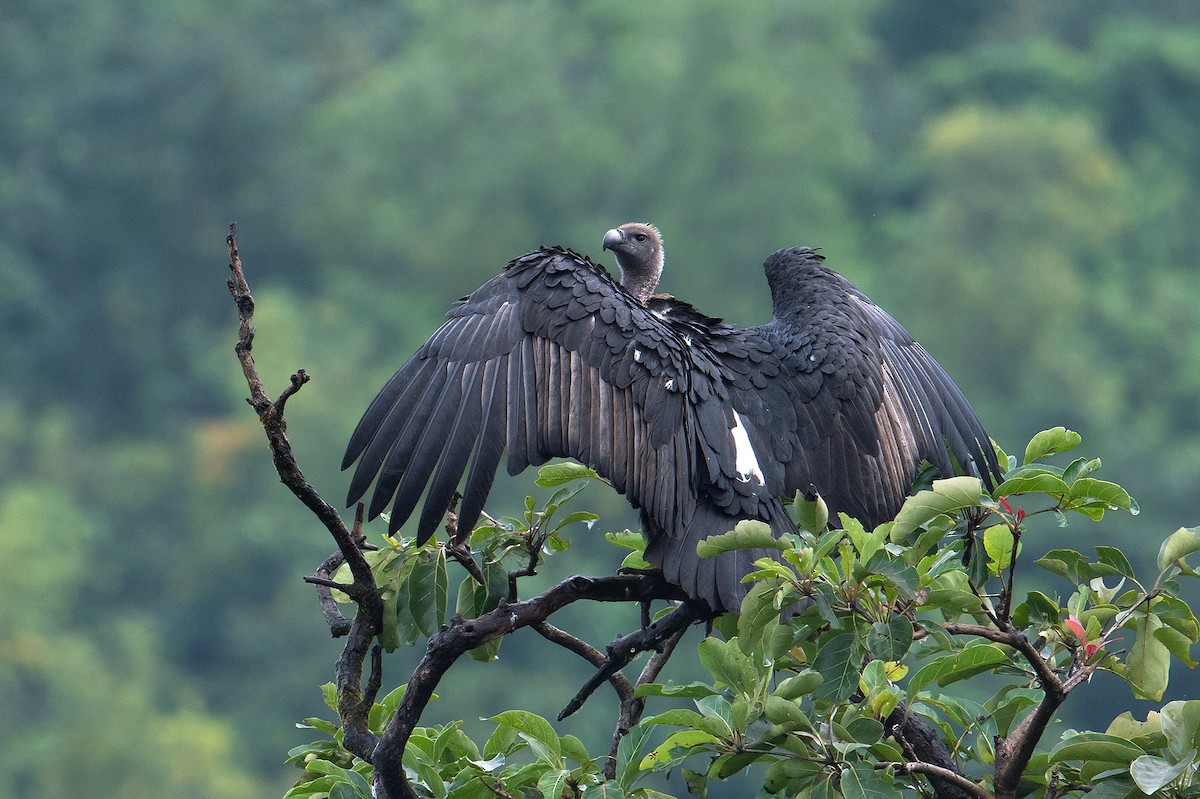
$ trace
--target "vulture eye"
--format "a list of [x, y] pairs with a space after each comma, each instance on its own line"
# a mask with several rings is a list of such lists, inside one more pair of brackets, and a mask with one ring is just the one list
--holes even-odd
[[635, 234], [635, 239], [639, 242], [644, 242], [647, 238], [646, 234], [640, 233]]

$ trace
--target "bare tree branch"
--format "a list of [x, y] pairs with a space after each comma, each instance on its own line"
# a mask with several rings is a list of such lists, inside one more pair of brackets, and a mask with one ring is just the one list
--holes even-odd
[[272, 401], [264, 388], [252, 355], [254, 301], [243, 272], [236, 240], [236, 225], [231, 225], [226, 241], [231, 275], [227, 284], [238, 310], [239, 332], [235, 349], [251, 394], [248, 401], [255, 410], [264, 429], [280, 481], [322, 522], [337, 544], [341, 556], [348, 565], [360, 596], [356, 597], [359, 609], [346, 634], [347, 639], [335, 670], [339, 713], [345, 730], [344, 744], [348, 750], [367, 760], [375, 746], [375, 737], [366, 724], [374, 696], [369, 686], [365, 693], [362, 687], [363, 664], [374, 638], [382, 628], [383, 601], [374, 587], [374, 578], [354, 535], [346, 527], [337, 510], [323, 500], [315, 489], [304, 477], [293, 456], [283, 416], [286, 399], [296, 394], [308, 379], [303, 370], [297, 371], [278, 400]]
[[[558, 628], [546, 621], [531, 625], [538, 633], [548, 640], [573, 652], [597, 667], [603, 666], [606, 662], [605, 654], [584, 641]], [[633, 699], [633, 687], [622, 673], [618, 672], [610, 676], [609, 680], [622, 703]]]
[[[697, 621], [708, 619], [713, 615], [706, 603], [687, 600], [683, 602], [668, 615], [637, 631], [617, 639], [606, 648], [607, 654], [606, 662], [585, 684], [557, 717], [559, 722], [579, 710], [590, 695], [613, 674], [620, 671], [641, 652], [660, 649], [674, 635]], [[676, 589], [676, 598], [682, 593]], [[649, 576], [645, 575], [625, 575], [630, 576]]]
[[[615, 778], [618, 751], [621, 740], [640, 720], [645, 707], [645, 698], [631, 694], [629, 699], [622, 702], [609, 753], [603, 769], [606, 778]], [[686, 632], [686, 628], [681, 628], [669, 637], [649, 659], [636, 681], [636, 687], [654, 681], [672, 654]]]

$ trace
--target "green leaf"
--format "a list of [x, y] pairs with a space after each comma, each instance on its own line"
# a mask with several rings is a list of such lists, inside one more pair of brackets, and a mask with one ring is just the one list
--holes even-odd
[[1097, 458], [1078, 458], [1065, 468], [1062, 475], [1062, 479], [1069, 484], [1080, 478], [1086, 477], [1097, 471], [1101, 468], [1101, 461]]
[[1157, 561], [1160, 572], [1164, 571], [1173, 564], [1200, 550], [1200, 536], [1197, 532], [1198, 528], [1185, 528], [1181, 527], [1165, 540], [1160, 547]]
[[[1146, 722], [1134, 719], [1130, 711], [1124, 711], [1111, 722], [1106, 730], [1106, 734], [1130, 740], [1159, 734], [1165, 741], [1168, 737], [1162, 734], [1162, 714], [1156, 711], [1148, 711]], [[1164, 709], [1168, 708], [1173, 703], [1169, 703]], [[1180, 751], [1187, 748], [1185, 745]]]
[[571, 524], [578, 523], [584, 523], [590, 530], [592, 523], [600, 518], [597, 514], [586, 511], [575, 511], [558, 520], [554, 530], [556, 532]]
[[324, 703], [331, 709], [336, 712], [338, 708], [338, 699], [336, 685], [332, 682], [326, 682], [320, 686], [320, 689]]
[[1052, 549], [1041, 558], [1035, 561], [1035, 564], [1053, 573], [1060, 575], [1076, 585], [1085, 583], [1097, 575], [1091, 570], [1091, 566], [1082, 554], [1072, 550], [1060, 549]]
[[913, 641], [914, 629], [910, 620], [904, 616], [895, 616], [887, 622], [874, 622], [866, 637], [866, 645], [869, 652], [876, 658], [883, 661], [900, 661], [907, 653]]
[[678, 685], [651, 683], [640, 684], [635, 690], [635, 696], [639, 697], [652, 696], [661, 696], [691, 698], [699, 698], [714, 695], [718, 692], [703, 682], [693, 682], [688, 684]]
[[1193, 642], [1177, 630], [1164, 624], [1165, 625], [1155, 630], [1153, 634], [1167, 649], [1170, 654], [1190, 668], [1194, 668], [1197, 664], [1190, 654], [1190, 647]]
[[566, 503], [586, 488], [588, 484], [585, 482], [580, 482], [576, 484], [564, 486], [555, 491], [546, 502], [544, 508], [546, 520], [551, 517], [557, 512], [559, 507]]
[[819, 535], [825, 531], [828, 525], [829, 517], [828, 507], [819, 494], [811, 501], [805, 498], [803, 492], [797, 492], [793, 504], [796, 513], [798, 525], [801, 529]]
[[766, 523], [756, 520], [740, 520], [732, 531], [707, 537], [697, 544], [697, 554], [702, 558], [709, 558], [726, 551], [757, 548], [774, 549], [783, 549], [784, 545], [773, 537], [771, 529]]
[[574, 480], [600, 477], [597, 472], [578, 463], [568, 461], [542, 466], [538, 471], [538, 476], [534, 483], [541, 487], [555, 487]]
[[368, 726], [373, 732], [381, 733], [390, 721], [403, 697], [408, 684], [402, 684], [392, 690], [380, 700], [373, 705], [368, 714]]
[[780, 611], [773, 603], [777, 588], [769, 582], [764, 581], [753, 584], [743, 601], [737, 623], [737, 640], [742, 651], [748, 655], [756, 651], [764, 652], [764, 638], [781, 626], [779, 621]]
[[983, 531], [984, 548], [989, 558], [989, 570], [994, 576], [1009, 568], [1013, 557], [1015, 540], [1012, 532], [1005, 523], [990, 526]]
[[618, 746], [616, 766], [616, 778], [621, 788], [627, 792], [639, 776], [642, 750], [652, 731], [651, 727], [639, 725], [632, 728], [620, 741]]
[[1098, 761], [1123, 765], [1127, 764], [1147, 753], [1129, 740], [1101, 733], [1081, 733], [1066, 738], [1053, 748], [1049, 755], [1049, 762], [1054, 763], [1073, 760], [1084, 761]]
[[1125, 510], [1136, 516], [1141, 509], [1124, 488], [1114, 483], [1093, 478], [1080, 478], [1071, 484], [1067, 505], [1072, 509], [1078, 510], [1082, 505], [1097, 504], [1106, 510]]
[[868, 716], [861, 716], [849, 722], [845, 728], [852, 741], [864, 744], [873, 744], [883, 739], [884, 731], [884, 725], [878, 719]]
[[706, 731], [689, 729], [677, 731], [669, 735], [664, 742], [654, 749], [644, 757], [639, 765], [640, 769], [664, 768], [677, 761], [672, 756], [673, 750], [681, 747], [689, 750], [711, 744], [719, 744], [721, 740]]
[[414, 626], [422, 635], [430, 636], [444, 624], [448, 602], [448, 579], [444, 549], [421, 549], [416, 555], [412, 572], [405, 584], [408, 590], [408, 598], [407, 609], [411, 616]]
[[893, 799], [897, 794], [890, 776], [883, 772], [877, 771], [870, 762], [856, 761], [847, 769], [842, 769], [840, 785], [842, 796], [846, 799]]
[[372, 795], [369, 791], [363, 791], [348, 783], [338, 783], [332, 786], [328, 794], [328, 799], [371, 799]]
[[1023, 464], [1029, 464], [1033, 462], [1074, 448], [1082, 441], [1079, 434], [1064, 427], [1059, 426], [1038, 432], [1029, 442], [1024, 453]]
[[447, 793], [445, 783], [435, 765], [430, 759], [428, 755], [416, 746], [410, 745], [405, 748], [402, 757], [403, 765], [413, 770], [419, 779], [436, 799], [444, 799]]
[[614, 545], [622, 548], [638, 552], [644, 552], [647, 542], [645, 538], [641, 533], [635, 532], [626, 529], [620, 532], [606, 532], [604, 535], [605, 540]]
[[695, 704], [698, 710], [705, 716], [723, 722], [722, 733], [724, 735], [733, 730], [732, 707], [731, 703], [726, 697], [719, 695], [714, 695], [696, 700]]
[[813, 729], [813, 724], [804, 711], [797, 702], [772, 694], [767, 697], [764, 704], [764, 713], [769, 722], [789, 730], [801, 729], [808, 730]]
[[1114, 575], [1118, 575], [1130, 579], [1134, 579], [1134, 569], [1122, 551], [1114, 547], [1104, 546], [1096, 546], [1098, 563], [1108, 567]]
[[1124, 676], [1138, 698], [1159, 701], [1168, 684], [1170, 660], [1170, 652], [1164, 643], [1155, 636], [1155, 632], [1164, 625], [1154, 612], [1138, 612], [1129, 626], [1138, 633], [1126, 659], [1126, 669]]
[[1163, 623], [1173, 628], [1194, 644], [1200, 636], [1200, 624], [1187, 603], [1177, 597], [1166, 595], [1162, 595], [1155, 600], [1152, 606], [1154, 611]]
[[739, 650], [736, 638], [728, 642], [712, 637], [703, 640], [697, 649], [701, 663], [718, 681], [737, 691], [752, 692], [752, 687], [747, 683], [752, 683], [755, 671], [755, 664]]
[[1070, 494], [1070, 488], [1060, 477], [1045, 470], [1039, 469], [1025, 473], [1019, 472], [1002, 483], [994, 492], [996, 496], [1006, 497], [1025, 494], [1040, 493], [1049, 495], [1057, 501]]
[[784, 759], [772, 763], [766, 770], [763, 777], [764, 789], [770, 794], [774, 795], [787, 791], [787, 795], [793, 795], [798, 793], [798, 789], [808, 784], [816, 777], [822, 773], [822, 767], [820, 763], [810, 759]]
[[1179, 762], [1173, 763], [1160, 757], [1149, 755], [1143, 755], [1132, 762], [1129, 768], [1129, 772], [1139, 789], [1148, 795], [1154, 794], [1175, 779], [1191, 766], [1195, 754], [1192, 750], [1188, 755]]
[[545, 799], [561, 799], [564, 789], [571, 774], [570, 770], [560, 769], [550, 769], [537, 780], [537, 789]]
[[363, 797], [371, 797], [370, 787], [365, 778], [356, 772], [345, 769], [327, 760], [315, 759], [306, 764], [305, 769], [311, 772], [323, 774], [333, 777], [341, 782], [359, 789]]
[[969, 507], [978, 506], [983, 496], [982, 483], [975, 477], [962, 476], [934, 481], [932, 490], [920, 492], [908, 498], [897, 515], [889, 535], [892, 542], [901, 542], [917, 529], [941, 515], [948, 515]]
[[1032, 591], [1026, 595], [1026, 601], [1021, 603], [1013, 610], [1013, 622], [1020, 628], [1025, 628], [1031, 626], [1054, 625], [1060, 623], [1061, 619], [1059, 604], [1042, 592]]
[[839, 528], [831, 531], [819, 538], [818, 542], [813, 554], [815, 560], [819, 561], [835, 549], [842, 540], [846, 537], [846, 533], [844, 529]]
[[693, 710], [685, 708], [675, 708], [642, 720], [640, 724], [651, 725], [661, 724], [702, 729], [705, 717]]
[[821, 674], [824, 681], [814, 692], [814, 697], [834, 702], [845, 701], [857, 688], [860, 664], [855, 656], [855, 642], [853, 633], [835, 633], [824, 638], [812, 664], [812, 668]]
[[1169, 752], [1174, 760], [1184, 759], [1185, 752], [1196, 749], [1200, 744], [1200, 700], [1189, 700], [1187, 701], [1174, 701], [1166, 704], [1158, 715], [1161, 730], [1167, 740]]
[[814, 691], [825, 680], [820, 673], [810, 668], [780, 682], [772, 694], [787, 700], [794, 700]]
[[527, 711], [519, 710], [508, 710], [490, 718], [490, 720], [518, 731], [524, 737], [531, 742], [535, 741], [543, 746], [554, 756], [555, 760], [561, 761], [561, 744], [558, 736], [549, 722], [543, 718]]
[[885, 551], [880, 551], [875, 553], [865, 565], [866, 571], [884, 578], [895, 588], [900, 597], [909, 600], [914, 598], [917, 590], [920, 586], [920, 577], [916, 569], [902, 560], [895, 558]]
[[956, 653], [939, 658], [927, 664], [917, 671], [910, 680], [907, 691], [910, 703], [920, 689], [934, 681], [940, 686], [944, 687], [954, 682], [962, 680], [990, 670], [1009, 661], [1008, 653], [993, 644], [973, 644]]
[[1099, 780], [1094, 788], [1087, 793], [1088, 799], [1145, 799], [1145, 794], [1140, 791], [1131, 779], [1126, 776], [1122, 775]]

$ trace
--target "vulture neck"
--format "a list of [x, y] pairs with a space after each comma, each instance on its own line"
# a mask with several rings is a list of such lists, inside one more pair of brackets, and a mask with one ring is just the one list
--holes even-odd
[[621, 271], [621, 283], [624, 289], [637, 300], [640, 304], [645, 305], [657, 286], [660, 279], [663, 267], [662, 260], [652, 263], [636, 258], [626, 253], [617, 252], [617, 261]]

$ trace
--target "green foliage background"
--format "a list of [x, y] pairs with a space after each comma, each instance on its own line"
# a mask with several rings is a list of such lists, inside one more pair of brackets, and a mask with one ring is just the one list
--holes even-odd
[[[325, 635], [311, 593], [300, 583], [332, 546], [276, 481], [232, 354], [233, 310], [224, 288], [226, 223], [240, 222], [242, 252], [259, 304], [256, 355], [273, 392], [300, 366], [315, 378], [289, 406], [291, 436], [310, 478], [333, 500], [347, 484], [336, 468], [346, 436], [378, 386], [436, 325], [445, 308], [527, 248], [558, 242], [597, 256], [604, 229], [635, 218], [663, 228], [669, 264], [663, 288], [741, 324], [765, 320], [770, 305], [759, 264], [776, 247], [810, 243], [905, 323], [965, 389], [996, 439], [1010, 445], [1053, 423], [1077, 429], [1145, 513], [1025, 546], [1119, 545], [1135, 563], [1149, 561], [1166, 532], [1197, 521], [1193, 498], [1200, 481], [1200, 273], [1200, 11], [1192, 2], [882, 2], [490, 2], [13, 0], [0, 7], [0, 548], [6, 574], [0, 618], [0, 797], [277, 795], [292, 777], [279, 760], [300, 739], [291, 723], [316, 712], [339, 645]], [[519, 635], [496, 663], [455, 678], [434, 708], [444, 719], [485, 717], [514, 706], [552, 715], [582, 680], [578, 665]], [[555, 568], [611, 572], [621, 555], [583, 536]], [[635, 622], [627, 613], [585, 611], [595, 644]], [[587, 497], [611, 528], [632, 522], [618, 496]], [[604, 707], [569, 730], [598, 741], [609, 733]], [[528, 483], [517, 480], [494, 494], [492, 509], [509, 513]], [[1196, 695], [1185, 674], [1171, 691]], [[403, 656], [386, 676], [401, 679]]]

